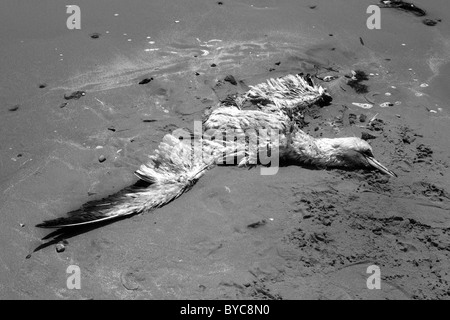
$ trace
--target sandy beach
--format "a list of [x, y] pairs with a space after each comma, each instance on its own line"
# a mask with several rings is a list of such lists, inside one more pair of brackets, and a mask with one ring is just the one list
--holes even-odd
[[[81, 8], [81, 30], [68, 30], [66, 4], [55, 0], [43, 0], [38, 3], [7, 1], [0, 2], [0, 74], [0, 299], [445, 299], [450, 299], [450, 8], [447, 0], [416, 0], [414, 4], [427, 11], [427, 19], [440, 20], [434, 27], [423, 24], [423, 17], [393, 9], [381, 9], [381, 30], [371, 30], [366, 27], [367, 7], [379, 1], [363, 0], [226, 0], [222, 1], [192, 0], [72, 1]], [[314, 80], [328, 91], [333, 99], [329, 106], [313, 106], [306, 112], [304, 131], [315, 137], [368, 137], [376, 158], [399, 176], [393, 178], [374, 171], [314, 170], [293, 165], [284, 166], [273, 176], [260, 176], [259, 170], [225, 166], [209, 171], [190, 191], [162, 208], [98, 227], [79, 228], [64, 234], [34, 227], [44, 220], [57, 218], [91, 200], [100, 199], [138, 181], [133, 172], [146, 162], [165, 134], [182, 127], [192, 131], [194, 120], [201, 120], [205, 109], [268, 79], [301, 72], [315, 75]], [[367, 73], [367, 92], [358, 92], [347, 82], [355, 69]], [[78, 265], [81, 271], [81, 290], [67, 289], [67, 266]], [[367, 289], [367, 268], [373, 264], [381, 269], [381, 290]], [[238, 81], [234, 84], [223, 80], [230, 74]], [[62, 253], [55, 250], [58, 242], [66, 247]], [[332, 75], [334, 80], [322, 81]]]

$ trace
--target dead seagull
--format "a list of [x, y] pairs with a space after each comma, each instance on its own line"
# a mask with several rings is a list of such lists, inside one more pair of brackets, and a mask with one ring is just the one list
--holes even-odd
[[[365, 141], [356, 137], [338, 138], [314, 138], [300, 129], [296, 121], [307, 107], [322, 100], [330, 99], [324, 88], [315, 85], [309, 77], [305, 78], [301, 75], [288, 75], [251, 87], [245, 94], [235, 97], [233, 101], [220, 104], [206, 112], [203, 123], [203, 134], [199, 136], [184, 131], [167, 134], [147, 164], [141, 166], [134, 174], [145, 183], [138, 183], [103, 199], [88, 202], [79, 209], [68, 213], [67, 216], [42, 222], [36, 227], [49, 228], [59, 228], [85, 225], [142, 213], [161, 207], [177, 198], [192, 187], [208, 170], [232, 158], [241, 166], [256, 164], [261, 150], [269, 150], [281, 159], [302, 166], [312, 166], [320, 168], [376, 169], [391, 176], [397, 176], [374, 158], [371, 146]], [[261, 127], [277, 133], [277, 139], [268, 136], [262, 137], [259, 134]], [[255, 148], [249, 148], [247, 142], [255, 138], [258, 142]], [[223, 139], [231, 131], [236, 137], [231, 144], [229, 139]]]

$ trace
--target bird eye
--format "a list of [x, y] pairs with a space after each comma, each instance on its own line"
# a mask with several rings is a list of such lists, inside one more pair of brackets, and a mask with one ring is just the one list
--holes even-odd
[[375, 157], [374, 156], [372, 152], [372, 150], [368, 149], [367, 149], [362, 152], [362, 153], [367, 156], [371, 157]]

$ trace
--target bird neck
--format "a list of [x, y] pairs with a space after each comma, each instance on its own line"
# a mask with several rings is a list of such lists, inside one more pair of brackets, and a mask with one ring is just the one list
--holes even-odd
[[299, 130], [292, 134], [290, 146], [288, 153], [288, 158], [300, 164], [312, 165], [320, 167], [328, 167], [339, 166], [340, 162], [339, 149], [335, 147], [341, 138], [315, 138], [307, 134], [301, 130]]

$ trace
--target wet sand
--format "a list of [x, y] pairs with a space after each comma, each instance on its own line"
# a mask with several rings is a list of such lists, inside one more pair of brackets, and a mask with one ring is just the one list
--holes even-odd
[[[450, 215], [449, 143], [450, 11], [447, 1], [415, 1], [433, 17], [443, 20], [434, 27], [424, 25], [419, 17], [390, 9], [382, 9], [382, 30], [366, 29], [366, 7], [377, 2], [355, 0], [275, 1], [229, 0], [220, 5], [215, 1], [136, 1], [126, 6], [119, 1], [74, 1], [82, 10], [82, 30], [70, 31], [65, 26], [65, 5], [47, 0], [31, 14], [27, 6], [14, 2], [0, 3], [1, 32], [0, 139], [0, 297], [14, 299], [449, 299]], [[224, 166], [208, 172], [191, 191], [161, 209], [97, 228], [80, 230], [59, 236], [33, 226], [43, 220], [58, 217], [92, 199], [99, 199], [135, 182], [134, 172], [167, 133], [181, 127], [193, 129], [193, 121], [201, 119], [204, 110], [229, 95], [272, 77], [301, 72], [316, 74], [321, 78], [329, 74], [339, 77], [330, 83], [317, 80], [334, 97], [331, 106], [310, 108], [304, 130], [314, 136], [335, 137], [369, 135], [376, 158], [399, 175], [394, 179], [375, 172], [307, 169], [295, 166], [282, 167], [276, 176], [260, 176], [258, 171]], [[362, 70], [369, 75], [368, 94], [359, 94], [346, 83], [352, 70]], [[381, 268], [382, 290], [368, 290], [366, 268], [375, 264]], [[68, 265], [81, 267], [82, 290], [69, 290], [66, 286]], [[239, 81], [237, 86], [219, 81], [231, 74]], [[86, 94], [70, 101], [63, 97], [77, 90]], [[55, 244], [67, 240], [65, 252], [56, 253]], [[367, 110], [351, 103], [368, 103], [367, 99], [375, 104]], [[379, 106], [388, 101], [394, 106]], [[361, 113], [368, 118], [360, 123]]]

